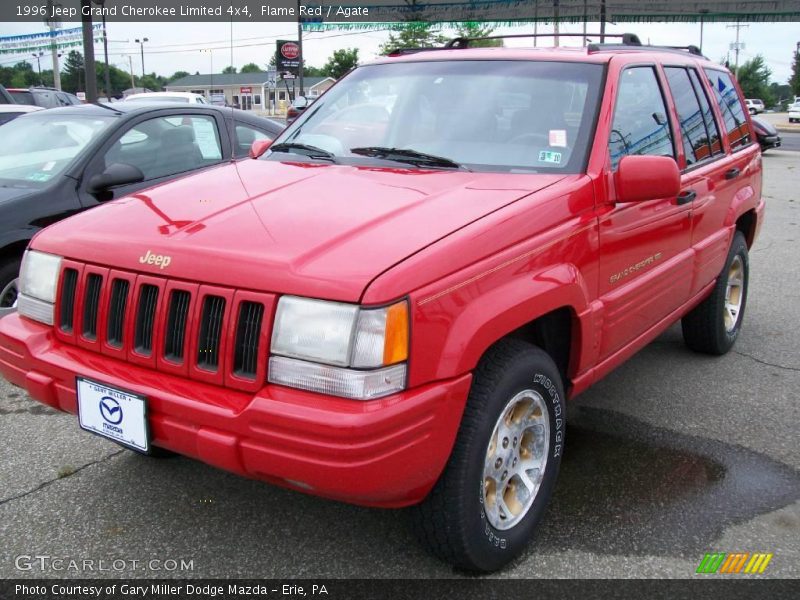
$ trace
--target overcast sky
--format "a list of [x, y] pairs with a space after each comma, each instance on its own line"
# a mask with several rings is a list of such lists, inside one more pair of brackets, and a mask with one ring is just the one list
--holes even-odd
[[[231, 63], [231, 23], [148, 23], [109, 23], [110, 62], [127, 71], [131, 55], [135, 73], [141, 73], [141, 60], [136, 38], [148, 37], [144, 59], [146, 71], [168, 76], [179, 70], [206, 73], [210, 72], [212, 59], [215, 73]], [[740, 63], [762, 53], [773, 74], [773, 80], [785, 84], [791, 74], [791, 64], [795, 45], [800, 39], [800, 25], [796, 23], [752, 23], [740, 30], [740, 41], [746, 45], [740, 56]], [[297, 27], [291, 23], [233, 23], [233, 64], [238, 68], [251, 61], [264, 67], [275, 53], [275, 39], [297, 39]], [[388, 38], [389, 32], [329, 31], [304, 34], [304, 48], [307, 64], [322, 66], [334, 50], [345, 47], [359, 47], [361, 62], [376, 58], [379, 45]], [[691, 23], [669, 24], [624, 23], [619, 25], [608, 24], [607, 33], [633, 31], [646, 43], [673, 45], [700, 44], [700, 25]], [[704, 27], [704, 53], [714, 61], [721, 60], [730, 52], [731, 64], [734, 59], [728, 48], [735, 39], [735, 30], [722, 23], [710, 23]], [[44, 29], [33, 23], [0, 23], [0, 36], [40, 32]], [[533, 31], [533, 24], [511, 28], [500, 28], [495, 33], [521, 33]], [[0, 65], [12, 64], [23, 58], [0, 54]], [[580, 32], [583, 26], [562, 24], [561, 31]], [[530, 40], [509, 40], [507, 46], [531, 44]], [[588, 32], [599, 31], [598, 23], [590, 23], [587, 27]], [[96, 44], [97, 59], [102, 60], [102, 44]], [[552, 31], [552, 25], [539, 25], [539, 31]], [[43, 70], [52, 66], [46, 56], [42, 63]], [[201, 53], [200, 48], [213, 48], [212, 53]], [[577, 40], [564, 40], [564, 44], [578, 44]], [[552, 40], [540, 41], [540, 45], [552, 44]]]

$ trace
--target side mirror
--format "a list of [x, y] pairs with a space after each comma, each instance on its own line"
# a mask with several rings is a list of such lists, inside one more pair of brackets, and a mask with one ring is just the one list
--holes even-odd
[[306, 97], [304, 96], [297, 96], [294, 101], [294, 106], [299, 109], [303, 109], [307, 107], [308, 105], [308, 101]]
[[272, 143], [272, 140], [266, 139], [261, 139], [253, 142], [250, 149], [249, 154], [250, 158], [257, 159], [265, 153]]
[[639, 202], [661, 198], [676, 197], [680, 191], [680, 173], [676, 162], [673, 158], [661, 156], [630, 155], [622, 158], [615, 174], [615, 184], [618, 202]]
[[91, 194], [105, 191], [113, 187], [127, 184], [140, 182], [144, 180], [144, 174], [140, 169], [133, 165], [122, 163], [115, 163], [108, 166], [104, 172], [95, 175], [90, 178], [88, 185], [88, 190]]

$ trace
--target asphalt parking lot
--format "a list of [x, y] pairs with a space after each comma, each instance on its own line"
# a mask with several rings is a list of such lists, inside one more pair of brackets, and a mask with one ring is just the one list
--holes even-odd
[[[683, 346], [679, 327], [673, 327], [609, 377], [574, 401], [569, 412], [566, 451], [556, 494], [534, 545], [502, 575], [514, 577], [692, 577], [705, 552], [766, 552], [775, 554], [763, 577], [800, 577], [800, 283], [797, 249], [800, 237], [800, 152], [770, 151], [764, 156], [767, 220], [751, 255], [751, 283], [744, 330], [734, 351], [721, 359], [694, 355]], [[142, 457], [80, 430], [75, 416], [58, 413], [31, 401], [22, 390], [0, 381], [0, 577], [118, 576], [269, 577], [447, 577], [460, 574], [425, 554], [408, 531], [405, 512], [364, 509], [326, 501], [243, 479], [187, 459], [156, 460]], [[95, 561], [91, 569], [54, 568], [52, 559]]]

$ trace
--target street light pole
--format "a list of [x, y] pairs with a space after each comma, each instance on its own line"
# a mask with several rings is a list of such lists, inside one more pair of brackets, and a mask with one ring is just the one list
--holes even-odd
[[201, 49], [200, 52], [203, 53], [208, 53], [210, 57], [210, 80], [209, 99], [211, 94], [211, 90], [213, 90], [213, 49]]
[[40, 60], [41, 58], [44, 54], [44, 52], [40, 51], [32, 55], [35, 59], [36, 57], [37, 62], [39, 81], [39, 85], [43, 85]]
[[[144, 53], [143, 46], [144, 48], [144, 43], [150, 40], [146, 37], [139, 39], [135, 39], [135, 43], [137, 43], [140, 45], [141, 55], [142, 79], [144, 81], [145, 74]], [[144, 90], [144, 85], [142, 82], [142, 86]]]

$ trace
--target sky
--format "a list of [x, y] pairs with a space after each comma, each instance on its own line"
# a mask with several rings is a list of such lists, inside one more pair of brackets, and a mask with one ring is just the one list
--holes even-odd
[[[168, 76], [177, 71], [208, 73], [220, 71], [231, 63], [231, 38], [233, 38], [233, 65], [237, 67], [252, 62], [264, 67], [275, 52], [275, 39], [297, 39], [296, 23], [187, 23], [183, 24], [142, 22], [138, 23], [108, 23], [110, 62], [127, 72], [131, 63], [136, 74], [141, 74], [141, 58], [139, 45], [134, 43], [134, 39], [147, 37], [144, 58], [146, 72]], [[740, 40], [745, 45], [740, 54], [740, 63], [758, 54], [762, 54], [773, 74], [772, 80], [785, 84], [791, 75], [792, 56], [800, 37], [800, 25], [796, 23], [752, 23], [740, 30]], [[303, 40], [306, 64], [322, 66], [335, 49], [358, 47], [361, 63], [377, 58], [380, 44], [388, 40], [389, 32], [377, 31], [328, 31], [304, 33]], [[607, 33], [635, 32], [646, 43], [669, 45], [700, 44], [700, 23], [665, 24], [622, 23], [607, 25]], [[703, 51], [711, 60], [719, 61], [730, 55], [731, 65], [735, 58], [729, 47], [735, 40], [736, 30], [724, 23], [707, 23], [704, 27]], [[44, 27], [34, 23], [6, 23], [0, 23], [0, 36], [42, 32]], [[499, 28], [494, 33], [525, 33], [533, 31], [533, 24]], [[26, 58], [0, 54], [0, 65], [12, 64]], [[561, 32], [582, 32], [581, 24], [561, 24]], [[508, 40], [506, 46], [530, 45], [530, 40]], [[599, 32], [599, 23], [588, 23], [587, 32]], [[102, 60], [102, 42], [95, 46], [97, 60]], [[562, 45], [577, 45], [579, 40], [562, 38]], [[42, 69], [52, 68], [48, 54], [42, 61]], [[538, 32], [552, 31], [552, 25], [539, 24]], [[539, 45], [552, 45], [552, 39], [539, 41]], [[209, 47], [212, 52], [199, 52]]]

